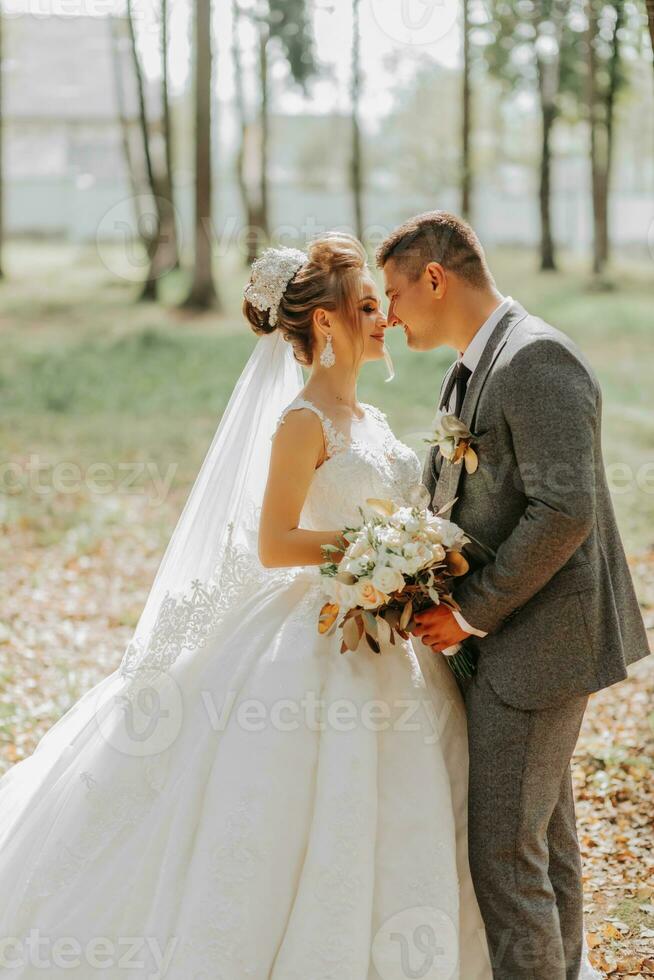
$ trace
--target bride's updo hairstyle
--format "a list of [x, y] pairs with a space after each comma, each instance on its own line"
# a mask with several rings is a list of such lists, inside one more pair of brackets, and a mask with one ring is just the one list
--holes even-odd
[[367, 254], [358, 239], [345, 233], [332, 232], [314, 240], [308, 248], [308, 260], [293, 277], [284, 291], [279, 307], [276, 324], [270, 324], [270, 311], [257, 309], [247, 298], [243, 304], [243, 312], [256, 334], [269, 334], [278, 328], [292, 345], [296, 360], [307, 367], [312, 365], [314, 356], [313, 315], [317, 308], [338, 313], [350, 330], [354, 351], [363, 349], [363, 340], [359, 325], [358, 307], [360, 278], [367, 266]]

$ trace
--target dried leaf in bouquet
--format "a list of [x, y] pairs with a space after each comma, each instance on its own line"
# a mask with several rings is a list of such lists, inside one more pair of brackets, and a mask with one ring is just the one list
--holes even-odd
[[449, 572], [454, 577], [458, 577], [467, 573], [469, 569], [469, 564], [465, 557], [459, 552], [450, 551], [446, 556], [445, 563]]
[[409, 600], [406, 604], [403, 610], [400, 618], [399, 625], [400, 630], [406, 630], [411, 619], [413, 615], [413, 602]]
[[363, 627], [359, 628], [361, 622], [360, 617], [353, 617], [347, 619], [343, 627], [343, 642], [347, 649], [354, 651], [358, 648], [363, 632]]
[[322, 608], [319, 617], [318, 631], [320, 635], [325, 635], [331, 631], [335, 624], [339, 614], [340, 610], [339, 606], [331, 603], [327, 603]]
[[478, 456], [474, 449], [469, 446], [464, 455], [464, 462], [466, 470], [468, 474], [474, 474], [478, 468]]
[[376, 619], [378, 632], [378, 640], [381, 645], [387, 644], [391, 642], [392, 634], [391, 628], [383, 616], [379, 615]]
[[383, 517], [388, 517], [392, 516], [396, 508], [396, 506], [393, 501], [384, 499], [370, 498], [366, 502], [371, 509]]

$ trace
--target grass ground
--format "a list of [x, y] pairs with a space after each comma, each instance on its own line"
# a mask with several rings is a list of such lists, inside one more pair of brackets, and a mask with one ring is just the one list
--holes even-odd
[[[134, 284], [114, 274], [122, 256], [106, 252], [104, 266], [92, 248], [24, 243], [10, 246], [5, 261], [9, 279], [0, 289], [0, 446], [0, 769], [30, 754], [41, 735], [74, 700], [117, 665], [139, 614], [165, 544], [210, 441], [233, 384], [255, 341], [239, 316], [239, 295], [246, 274], [234, 253], [222, 260], [219, 277], [224, 313], [192, 317], [174, 308], [185, 286], [180, 275], [167, 278], [163, 305], [136, 304]], [[651, 263], [614, 270], [611, 288], [596, 290], [583, 270], [567, 259], [563, 273], [544, 276], [535, 271], [531, 253], [504, 251], [491, 257], [500, 289], [569, 333], [584, 349], [600, 377], [604, 392], [604, 447], [616, 508], [649, 627], [654, 627], [654, 411], [651, 377], [653, 358]], [[654, 756], [653, 676], [649, 660], [625, 683], [593, 698], [580, 741], [575, 769], [592, 952], [607, 975], [636, 976], [654, 974], [654, 863], [651, 850]], [[398, 435], [420, 447], [417, 435], [431, 420], [448, 353], [411, 354], [398, 330], [389, 332], [389, 343], [396, 365], [397, 381], [387, 386], [382, 365], [370, 365], [361, 380], [360, 397], [384, 407]]]

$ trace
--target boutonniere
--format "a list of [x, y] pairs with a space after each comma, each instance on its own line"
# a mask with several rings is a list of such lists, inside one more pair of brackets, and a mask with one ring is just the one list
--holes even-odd
[[434, 445], [438, 446], [444, 458], [455, 464], [465, 463], [466, 470], [470, 475], [478, 469], [478, 457], [472, 446], [475, 437], [461, 420], [453, 414], [447, 414], [439, 410], [434, 420], [432, 437], [424, 440], [428, 445]]

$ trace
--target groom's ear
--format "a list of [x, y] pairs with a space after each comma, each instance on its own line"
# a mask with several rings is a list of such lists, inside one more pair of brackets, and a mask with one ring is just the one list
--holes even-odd
[[437, 298], [443, 298], [447, 288], [447, 276], [445, 270], [441, 264], [436, 262], [430, 262], [425, 269], [425, 275], [428, 277], [430, 285]]

